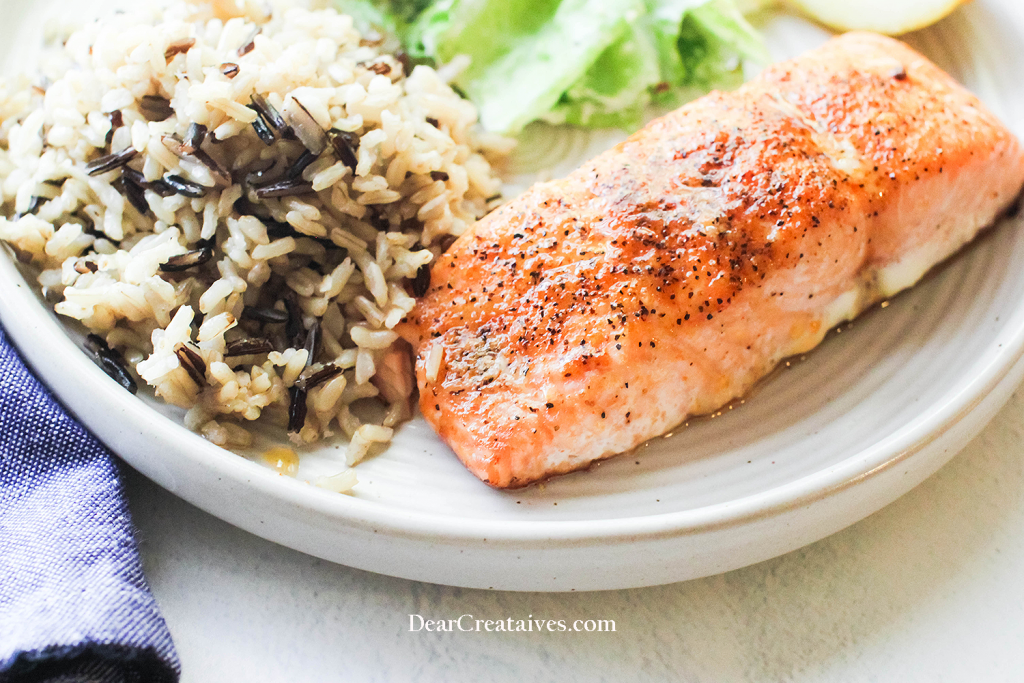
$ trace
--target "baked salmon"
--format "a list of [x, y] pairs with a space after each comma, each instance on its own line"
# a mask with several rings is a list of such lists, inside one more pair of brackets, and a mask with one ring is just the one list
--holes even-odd
[[734, 93], [714, 92], [658, 120], [561, 180], [539, 184], [476, 224], [434, 263], [428, 292], [401, 329], [413, 346], [422, 414], [474, 474], [494, 487], [519, 487], [627, 450], [680, 424], [687, 416], [709, 413], [742, 395], [786, 357], [815, 348], [829, 329], [912, 284], [990, 225], [1014, 202], [1024, 183], [1024, 155], [1017, 139], [971, 94], [924, 57], [898, 41], [873, 34], [851, 32], [793, 60], [772, 66]]

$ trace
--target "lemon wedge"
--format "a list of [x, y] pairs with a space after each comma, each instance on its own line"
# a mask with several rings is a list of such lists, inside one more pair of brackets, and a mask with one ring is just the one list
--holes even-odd
[[841, 31], [864, 30], [896, 35], [923, 28], [938, 21], [969, 0], [859, 0], [855, 3], [842, 0], [789, 0], [791, 4], [822, 24]]

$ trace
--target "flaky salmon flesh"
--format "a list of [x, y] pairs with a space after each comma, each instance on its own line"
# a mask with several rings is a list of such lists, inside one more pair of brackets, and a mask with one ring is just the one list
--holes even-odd
[[696, 415], [710, 413], [742, 395], [786, 357], [815, 348], [829, 329], [916, 282], [926, 271], [961, 248], [1014, 202], [1024, 183], [1024, 157], [1018, 140], [971, 94], [924, 57], [898, 41], [873, 34], [851, 32], [793, 60], [775, 65], [734, 93], [712, 93], [658, 120], [561, 180], [539, 184], [476, 224], [433, 264], [429, 290], [400, 331], [413, 344], [422, 415], [474, 474], [494, 487], [519, 487], [630, 449]]

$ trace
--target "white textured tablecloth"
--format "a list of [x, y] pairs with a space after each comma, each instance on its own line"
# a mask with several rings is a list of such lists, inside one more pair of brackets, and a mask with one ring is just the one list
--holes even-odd
[[[660, 587], [599, 593], [525, 594], [449, 588], [375, 575], [314, 559], [241, 532], [185, 503], [133, 473], [127, 490], [140, 537], [145, 570], [175, 639], [187, 682], [367, 681], [836, 681], [1024, 681], [1024, 392], [1019, 392], [982, 434], [941, 471], [902, 499], [841, 533], [785, 556], [720, 576]], [[410, 613], [437, 620], [470, 614], [479, 619], [613, 619], [615, 633], [410, 632]]]

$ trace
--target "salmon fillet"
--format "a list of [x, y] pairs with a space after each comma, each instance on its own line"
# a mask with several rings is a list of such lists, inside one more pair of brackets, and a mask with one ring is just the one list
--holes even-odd
[[792, 61], [775, 65], [734, 93], [713, 93], [658, 120], [561, 180], [539, 184], [476, 224], [434, 263], [428, 293], [400, 329], [417, 353], [415, 367], [423, 416], [474, 474], [494, 487], [519, 487], [627, 450], [680, 424], [687, 416], [712, 412], [742, 394], [786, 357], [811, 350], [836, 325], [916, 282], [926, 271], [961, 248], [1014, 202], [1024, 182], [1024, 158], [1018, 140], [974, 97], [933, 64], [900, 42], [874, 34], [848, 33]]

